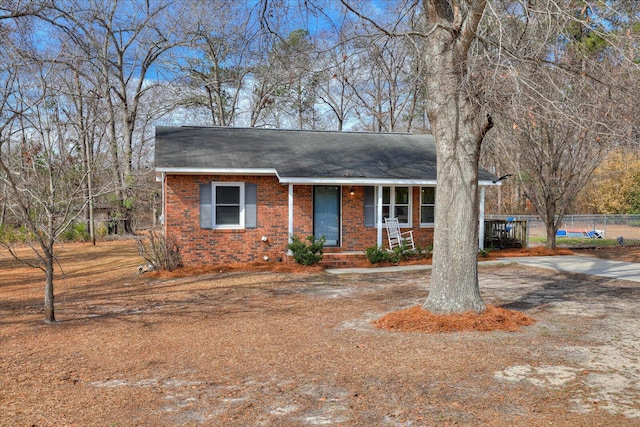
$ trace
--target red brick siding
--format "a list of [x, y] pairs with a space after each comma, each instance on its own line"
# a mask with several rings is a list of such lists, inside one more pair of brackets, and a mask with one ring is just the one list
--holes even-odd
[[[364, 222], [364, 187], [347, 186], [343, 186], [342, 193], [342, 250], [347, 251], [363, 251], [368, 247], [376, 245], [377, 235], [377, 231], [375, 227], [365, 227]], [[353, 195], [349, 194], [352, 190]], [[386, 238], [386, 234], [383, 238]]]
[[[166, 235], [174, 237], [180, 245], [184, 263], [188, 265], [216, 263], [246, 262], [262, 260], [265, 255], [271, 260], [286, 259], [288, 236], [288, 185], [281, 185], [276, 177], [264, 176], [167, 175], [165, 181], [165, 199], [164, 214]], [[258, 227], [254, 229], [226, 230], [202, 229], [199, 222], [199, 185], [213, 181], [256, 183], [257, 187], [257, 203]], [[342, 186], [342, 251], [361, 251], [376, 244], [376, 228], [364, 226], [364, 187]], [[313, 186], [294, 186], [294, 234], [304, 238], [313, 233]], [[433, 228], [419, 229], [419, 188], [415, 187], [413, 193], [413, 227], [416, 244], [424, 248], [431, 244], [433, 236]], [[383, 233], [383, 245], [386, 245], [386, 234]], [[264, 235], [268, 238], [266, 243], [261, 240]]]
[[[273, 177], [239, 176], [182, 176], [170, 175], [166, 177], [165, 206], [165, 232], [176, 239], [180, 246], [184, 262], [189, 265], [215, 263], [247, 262], [261, 260], [266, 255], [272, 260], [285, 258], [288, 239], [288, 187], [278, 183], [277, 179]], [[213, 181], [257, 183], [257, 211], [258, 227], [254, 229], [228, 230], [201, 229], [199, 219], [199, 184], [205, 184]], [[267, 236], [267, 242], [262, 241], [263, 236]]]
[[313, 233], [313, 186], [294, 186], [293, 194], [294, 202], [294, 229], [293, 234], [299, 236], [302, 240]]

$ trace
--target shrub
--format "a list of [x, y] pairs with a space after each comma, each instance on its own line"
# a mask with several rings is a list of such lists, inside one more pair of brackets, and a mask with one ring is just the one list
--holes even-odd
[[421, 259], [430, 259], [432, 255], [433, 248], [432, 245], [431, 245], [426, 248], [423, 248], [419, 246], [416, 246], [415, 250], [411, 251], [407, 251], [406, 256], [408, 257], [406, 258]]
[[103, 238], [107, 235], [108, 231], [108, 229], [105, 225], [101, 224], [96, 228], [96, 230], [95, 231], [97, 235]]
[[13, 234], [9, 228], [7, 226], [0, 224], [0, 243], [7, 244], [12, 243], [14, 238]]
[[90, 237], [88, 232], [84, 223], [72, 223], [67, 228], [60, 236], [62, 240], [69, 241], [78, 241], [83, 242], [88, 241]]
[[0, 244], [7, 245], [17, 243], [22, 243], [33, 240], [36, 236], [24, 226], [21, 226], [17, 228], [8, 226], [0, 225]]
[[145, 259], [152, 269], [166, 270], [171, 271], [182, 266], [180, 253], [180, 249], [176, 241], [172, 238], [166, 238], [162, 235], [158, 236], [155, 231], [150, 229], [149, 236], [148, 246], [143, 239], [137, 239], [139, 254]]
[[386, 250], [381, 247], [377, 246], [372, 246], [365, 249], [365, 254], [370, 264], [374, 264], [389, 261], [390, 257], [390, 253]]
[[488, 257], [490, 253], [494, 251], [495, 249], [492, 247], [488, 247], [490, 248], [479, 249], [479, 255], [484, 258]]
[[382, 247], [375, 246], [369, 247], [365, 249], [365, 255], [370, 263], [373, 264], [385, 262], [390, 262], [396, 264], [410, 258], [425, 259], [430, 257], [431, 253], [430, 249], [423, 249], [418, 247], [414, 250], [408, 248], [404, 242], [400, 246], [396, 246], [392, 251], [387, 250]]
[[407, 248], [406, 244], [403, 242], [398, 246], [394, 247], [389, 257], [389, 261], [396, 264], [412, 256], [415, 252], [412, 250]]
[[291, 251], [296, 263], [303, 265], [314, 265], [321, 261], [323, 254], [323, 248], [325, 241], [324, 236], [317, 240], [316, 240], [314, 236], [309, 236], [305, 239], [309, 241], [308, 246], [305, 242], [301, 241], [299, 237], [294, 235], [291, 242], [287, 247]]

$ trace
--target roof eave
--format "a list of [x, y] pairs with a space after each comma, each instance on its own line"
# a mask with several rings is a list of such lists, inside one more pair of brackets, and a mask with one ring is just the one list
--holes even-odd
[[[310, 178], [292, 177], [280, 177], [280, 182], [284, 184], [311, 185], [414, 185], [435, 186], [438, 182], [434, 179], [405, 179], [369, 178], [323, 177]], [[488, 186], [501, 185], [501, 183], [494, 183], [490, 180], [478, 180], [478, 186]]]
[[[305, 185], [414, 185], [435, 186], [437, 183], [436, 179], [392, 178], [341, 177], [284, 177], [279, 175], [276, 169], [270, 168], [191, 168], [169, 167], [157, 167], [155, 173], [169, 175], [261, 175], [274, 175], [278, 177], [280, 183], [284, 184]], [[486, 186], [501, 185], [501, 182], [495, 183], [490, 180], [478, 180], [478, 186]]]
[[272, 168], [202, 168], [180, 167], [156, 167], [155, 169], [157, 173], [162, 173], [174, 175], [197, 175], [199, 174], [208, 175], [277, 175], [276, 169]]
[[284, 184], [309, 185], [436, 185], [436, 179], [418, 179], [384, 178], [349, 177], [280, 177], [280, 182]]

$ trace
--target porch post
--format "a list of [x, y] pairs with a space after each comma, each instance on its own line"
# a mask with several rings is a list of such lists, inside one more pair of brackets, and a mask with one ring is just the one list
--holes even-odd
[[485, 209], [485, 194], [486, 186], [480, 186], [480, 196], [479, 219], [479, 248], [484, 250], [484, 237], [485, 229], [484, 225]]
[[162, 206], [161, 219], [161, 223], [165, 237], [166, 237], [166, 223], [165, 219], [166, 219], [165, 215], [166, 207], [165, 209], [166, 195], [166, 173], [162, 171], [161, 175], [162, 187]]
[[383, 191], [383, 187], [378, 185], [377, 190], [377, 225], [376, 223], [377, 229], [377, 245], [380, 249], [382, 246], [382, 211]]
[[288, 189], [288, 242], [291, 243], [294, 230], [294, 207], [293, 188], [293, 184], [289, 184]]

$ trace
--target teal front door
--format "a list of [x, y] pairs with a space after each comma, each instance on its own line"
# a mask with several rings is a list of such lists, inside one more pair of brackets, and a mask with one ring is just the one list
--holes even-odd
[[325, 237], [325, 246], [339, 246], [340, 242], [340, 196], [341, 192], [339, 186], [315, 186], [313, 200], [313, 220], [314, 236], [317, 240], [323, 236]]

